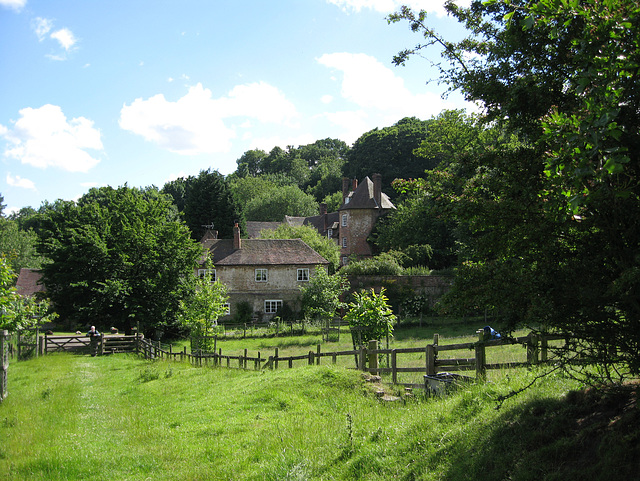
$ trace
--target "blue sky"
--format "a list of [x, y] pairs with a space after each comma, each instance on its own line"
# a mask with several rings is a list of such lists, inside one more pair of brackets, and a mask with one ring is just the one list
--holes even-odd
[[388, 25], [384, 18], [403, 3], [430, 11], [430, 24], [449, 36], [461, 33], [454, 21], [443, 15], [442, 0], [157, 0], [0, 0], [0, 160], [2, 167], [0, 190], [7, 208], [5, 213], [27, 206], [38, 208], [43, 201], [75, 200], [93, 186], [162, 186], [168, 181], [213, 167], [225, 175], [235, 171], [237, 159], [247, 150], [304, 145], [330, 136], [352, 144], [360, 135], [376, 127], [385, 127], [408, 115], [427, 119], [444, 109], [467, 107], [459, 95], [441, 98], [446, 86], [427, 81], [438, 77], [427, 60], [415, 58], [404, 67], [393, 67], [392, 55], [419, 42], [420, 37], [410, 31], [406, 23]]

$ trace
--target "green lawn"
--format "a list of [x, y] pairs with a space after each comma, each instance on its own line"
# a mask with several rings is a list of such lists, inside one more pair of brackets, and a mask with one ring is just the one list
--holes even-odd
[[331, 366], [312, 366], [263, 372], [194, 367], [180, 362], [150, 362], [126, 355], [98, 357], [58, 354], [9, 365], [9, 396], [0, 406], [0, 480], [185, 480], [422, 479], [426, 480], [511, 479], [607, 479], [612, 470], [626, 475], [637, 466], [638, 452], [620, 448], [620, 442], [633, 443], [633, 438], [619, 436], [612, 430], [598, 446], [604, 465], [591, 469], [589, 478], [575, 476], [577, 467], [565, 460], [567, 453], [582, 460], [586, 455], [577, 449], [574, 428], [581, 414], [577, 396], [565, 396], [577, 384], [554, 373], [496, 411], [496, 397], [528, 383], [533, 373], [515, 371], [497, 382], [464, 387], [454, 395], [442, 399], [417, 396], [394, 402], [379, 401], [357, 371]]

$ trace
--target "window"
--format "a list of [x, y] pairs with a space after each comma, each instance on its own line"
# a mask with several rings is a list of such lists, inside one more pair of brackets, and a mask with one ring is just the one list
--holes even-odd
[[309, 281], [309, 269], [307, 268], [301, 268], [297, 269], [297, 281]]
[[231, 314], [230, 309], [230, 303], [224, 303], [223, 306], [225, 309], [224, 315], [228, 315], [227, 316]]
[[343, 256], [342, 259], [342, 265], [345, 266], [348, 264], [348, 258], [347, 256]]
[[266, 269], [255, 269], [255, 281], [258, 282], [267, 282], [268, 278], [268, 270]]
[[332, 238], [333, 236], [333, 229], [331, 228], [329, 228], [327, 232], [327, 236], [328, 238]]
[[342, 214], [341, 223], [342, 226], [347, 226], [347, 214], [345, 213], [346, 214]]
[[343, 237], [342, 240], [342, 247], [345, 248], [347, 247], [347, 237]]
[[264, 309], [265, 313], [270, 314], [274, 314], [282, 307], [283, 301], [281, 300], [265, 300], [264, 303]]
[[202, 279], [209, 273], [211, 277], [211, 281], [214, 282], [217, 280], [216, 275], [216, 270], [214, 269], [198, 269], [198, 276], [201, 280]]

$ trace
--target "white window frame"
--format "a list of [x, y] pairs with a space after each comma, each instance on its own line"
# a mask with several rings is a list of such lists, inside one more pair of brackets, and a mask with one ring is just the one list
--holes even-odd
[[343, 248], [347, 248], [348, 244], [347, 243], [347, 238], [346, 236], [342, 238], [342, 246]]
[[344, 214], [342, 214], [341, 221], [341, 225], [344, 227], [348, 226], [347, 225], [347, 223], [348, 217], [346, 213]]
[[297, 271], [297, 281], [302, 282], [308, 282], [309, 280], [309, 269], [307, 268], [298, 268]]
[[255, 282], [268, 282], [268, 269], [262, 268], [258, 268], [260, 269], [255, 269], [255, 277], [254, 275]]
[[216, 269], [206, 269], [202, 268], [204, 269], [198, 269], [198, 277], [201, 279], [205, 277], [207, 273], [211, 273], [211, 281], [214, 282], [217, 280], [217, 276]]
[[343, 256], [342, 259], [342, 265], [345, 266], [348, 264], [348, 256]]
[[281, 308], [283, 304], [283, 300], [269, 300], [269, 299], [264, 301], [264, 312], [267, 314], [275, 314]]
[[230, 307], [231, 307], [230, 303], [225, 303], [224, 302], [223, 307], [227, 309], [225, 310], [224, 315], [229, 316], [231, 314], [231, 310]]
[[331, 228], [330, 227], [327, 231], [327, 236], [328, 238], [332, 238], [333, 236], [333, 229]]

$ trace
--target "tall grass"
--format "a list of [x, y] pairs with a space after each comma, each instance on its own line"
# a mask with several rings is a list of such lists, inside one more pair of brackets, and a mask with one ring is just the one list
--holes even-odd
[[[578, 385], [553, 373], [531, 389], [508, 401], [496, 411], [496, 398], [529, 383], [534, 374], [522, 369], [491, 383], [465, 386], [446, 398], [405, 397], [394, 403], [379, 400], [358, 372], [329, 365], [263, 372], [193, 367], [179, 362], [149, 362], [122, 355], [96, 358], [59, 354], [10, 365], [10, 395], [0, 407], [0, 478], [15, 480], [93, 480], [116, 479], [190, 480], [417, 479], [425, 480], [512, 479], [545, 479], [544, 471], [557, 471], [564, 450], [572, 441], [566, 413], [572, 409], [563, 396]], [[543, 447], [552, 460], [537, 457]], [[569, 477], [556, 479], [576, 479], [575, 472], [567, 471]]]

